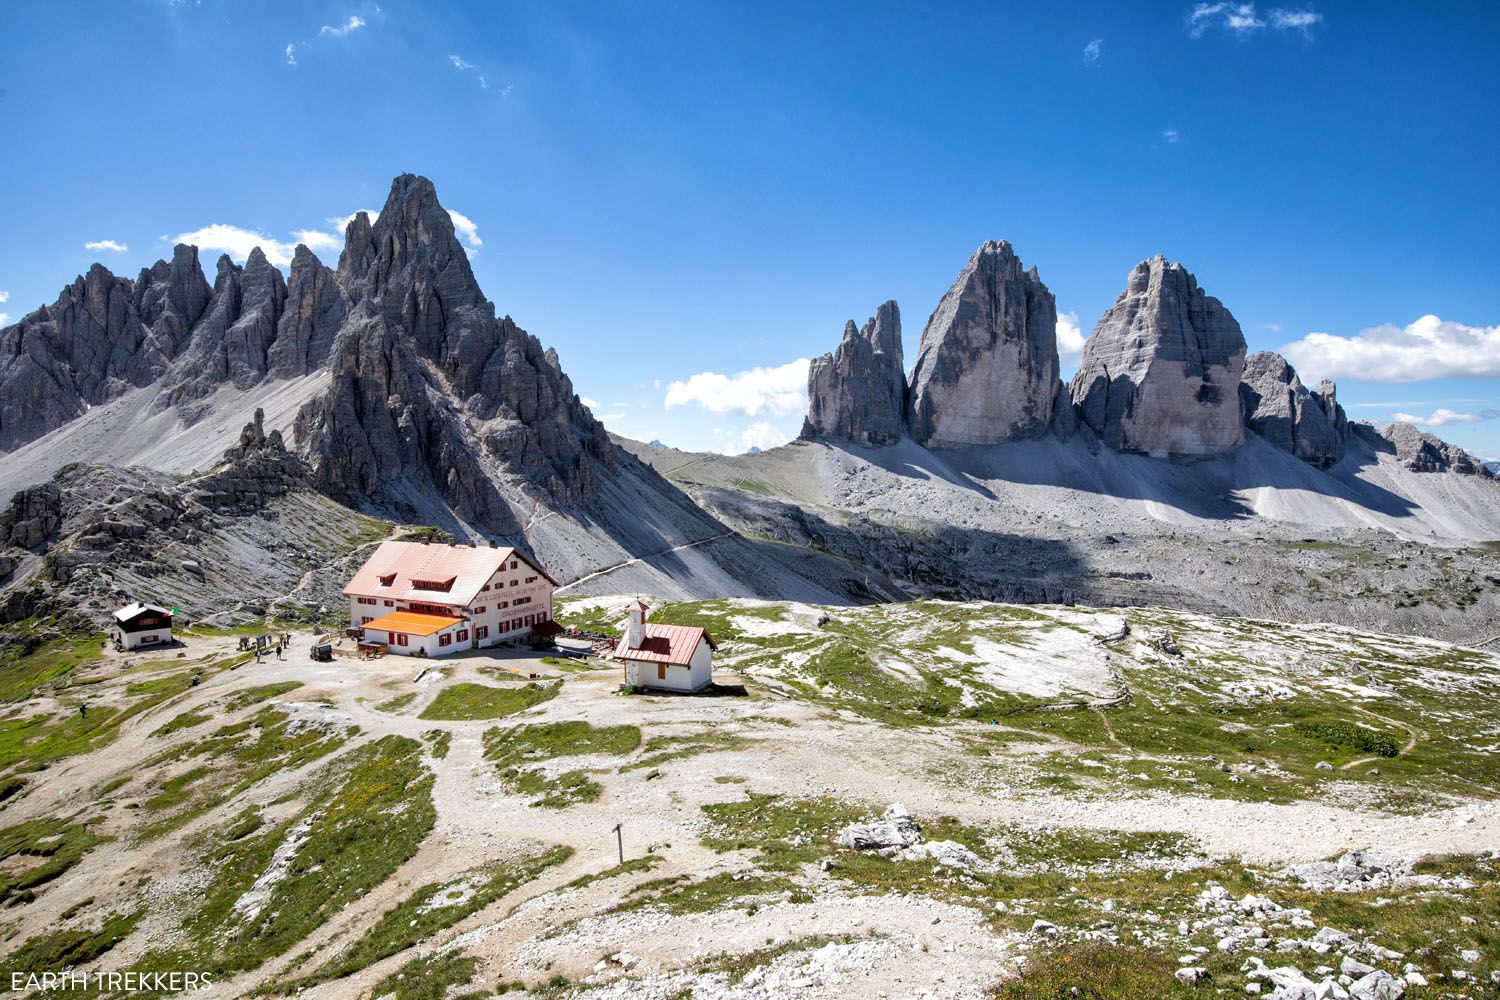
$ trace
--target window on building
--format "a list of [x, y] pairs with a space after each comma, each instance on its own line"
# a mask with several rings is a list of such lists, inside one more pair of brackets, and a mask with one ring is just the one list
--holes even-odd
[[524, 626], [530, 626], [534, 624], [534, 616], [529, 615], [524, 618]]
[[451, 644], [451, 636], [445, 633], [439, 635], [439, 646], [447, 646]]
[[468, 640], [468, 629], [462, 629], [457, 631], [456, 638], [458, 642], [463, 642]]
[[482, 592], [487, 592], [491, 590], [491, 584], [484, 584], [481, 589]]
[[479, 606], [474, 609], [474, 614], [484, 614], [487, 610], [487, 606]]
[[511, 605], [509, 601], [503, 601], [496, 604], [497, 609], [502, 609], [507, 608]]
[[368, 623], [374, 619], [369, 616], [363, 616], [361, 619], [361, 625]]
[[666, 680], [666, 672], [667, 668], [665, 664], [658, 664], [657, 669], [657, 674], [658, 680]]
[[511, 561], [509, 568], [512, 570], [516, 570], [518, 567], [518, 561]]
[[525, 583], [530, 584], [535, 582], [538, 578], [535, 576], [525, 577]]
[[394, 607], [394, 601], [388, 599], [383, 602], [385, 607]]
[[477, 626], [475, 630], [475, 639], [482, 639], [487, 637], [489, 633], [489, 626]]
[[403, 646], [408, 646], [408, 638], [407, 634], [401, 633], [391, 633], [392, 637], [396, 645]]

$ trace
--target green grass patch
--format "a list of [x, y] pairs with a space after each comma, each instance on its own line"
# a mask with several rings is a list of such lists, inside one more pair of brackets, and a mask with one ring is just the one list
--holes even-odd
[[301, 681], [287, 681], [252, 687], [237, 692], [227, 699], [225, 706], [225, 712], [233, 712], [241, 710], [290, 692], [303, 686]]
[[1343, 721], [1315, 721], [1299, 723], [1293, 726], [1296, 732], [1316, 739], [1335, 747], [1391, 758], [1397, 757], [1400, 749], [1400, 743], [1388, 735]]
[[[183, 946], [149, 953], [137, 967], [148, 969], [191, 968], [221, 977], [258, 967], [268, 959], [281, 954], [382, 882], [414, 855], [436, 820], [431, 795], [433, 777], [421, 763], [421, 744], [405, 737], [389, 736], [356, 748], [330, 763], [308, 791], [306, 804], [295, 816], [269, 827], [263, 826], [230, 838], [247, 819], [244, 815], [224, 829], [198, 839], [199, 861], [213, 876], [200, 895], [198, 908], [187, 916], [181, 928]], [[296, 844], [295, 859], [256, 912], [235, 909], [237, 902], [268, 867], [275, 851], [289, 841]]]
[[459, 1000], [486, 995], [487, 991], [459, 995], [452, 992], [472, 982], [477, 969], [477, 959], [453, 951], [418, 957], [376, 983], [372, 993], [373, 998], [391, 997], [395, 1000]]
[[603, 789], [582, 770], [571, 770], [554, 777], [547, 777], [542, 771], [524, 766], [555, 758], [601, 754], [624, 755], [637, 750], [641, 741], [640, 728], [630, 725], [596, 728], [581, 720], [489, 730], [484, 735], [484, 756], [495, 763], [504, 782], [514, 791], [537, 799], [532, 805], [548, 808], [563, 808], [581, 802], [596, 801]]
[[99, 927], [57, 929], [29, 938], [3, 962], [6, 972], [30, 975], [59, 971], [90, 962], [109, 952], [134, 929], [144, 911], [137, 911], [132, 913], [112, 915], [106, 918]]
[[1136, 1000], [1143, 997], [1171, 998], [1200, 996], [1212, 989], [1198, 990], [1180, 983], [1173, 977], [1178, 966], [1171, 956], [1159, 951], [1093, 941], [1061, 946], [1048, 946], [1030, 953], [1029, 960], [1021, 977], [1004, 983], [993, 995], [994, 1000]]
[[559, 846], [517, 861], [495, 862], [467, 871], [445, 882], [424, 885], [395, 907], [387, 911], [366, 933], [313, 973], [288, 984], [285, 989], [290, 992], [325, 981], [346, 977], [450, 927], [531, 881], [547, 869], [568, 859], [572, 853], [571, 848]]
[[167, 736], [186, 729], [195, 727], [209, 721], [212, 717], [204, 711], [190, 710], [176, 716], [155, 730], [151, 735], [155, 737]]
[[431, 749], [431, 753], [434, 758], [440, 760], [446, 758], [451, 745], [452, 734], [446, 730], [438, 729], [426, 730], [422, 735], [424, 740], [428, 742]]
[[398, 714], [418, 698], [418, 692], [413, 691], [398, 695], [375, 705], [376, 710], [393, 714]]
[[594, 883], [627, 874], [648, 871], [662, 860], [660, 855], [646, 854], [628, 860], [603, 871], [582, 876], [571, 881], [564, 888], [581, 888]]
[[[9, 702], [22, 701], [32, 696], [38, 689], [61, 679], [80, 667], [101, 659], [106, 647], [106, 638], [98, 634], [75, 632], [44, 642], [28, 654], [22, 656], [18, 645], [9, 646], [0, 658], [0, 701]], [[8, 627], [14, 631], [23, 631], [32, 626], [25, 622]]]
[[29, 901], [37, 888], [59, 877], [79, 862], [90, 849], [108, 839], [92, 832], [84, 822], [43, 816], [0, 830], [0, 905]]
[[520, 712], [554, 698], [558, 692], [558, 685], [543, 685], [531, 683], [507, 688], [500, 688], [473, 683], [462, 683], [444, 687], [419, 715], [422, 720], [449, 721], [468, 721], [500, 718]]
[[162, 835], [219, 806], [278, 771], [295, 769], [320, 759], [343, 745], [356, 730], [324, 730], [314, 726], [294, 728], [288, 714], [267, 706], [248, 719], [222, 727], [202, 739], [174, 747], [144, 762], [147, 768], [179, 762], [200, 762], [185, 772], [155, 778], [156, 793], [144, 803], [147, 809], [164, 814], [135, 831], [141, 842]]

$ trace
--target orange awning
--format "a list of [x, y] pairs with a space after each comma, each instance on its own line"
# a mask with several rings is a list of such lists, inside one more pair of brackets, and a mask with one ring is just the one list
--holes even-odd
[[423, 636], [434, 634], [456, 624], [463, 623], [466, 619], [449, 616], [407, 611], [398, 611], [380, 618], [364, 623], [361, 628]]

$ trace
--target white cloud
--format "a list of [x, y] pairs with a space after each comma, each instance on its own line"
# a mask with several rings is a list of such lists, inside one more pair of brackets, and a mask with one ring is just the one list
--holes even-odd
[[1077, 363], [1081, 356], [1086, 338], [1081, 330], [1076, 312], [1059, 313], [1056, 328], [1057, 349], [1061, 363], [1065, 365]]
[[8, 313], [0, 312], [0, 327], [3, 327], [9, 324], [11, 316]]
[[596, 401], [586, 396], [580, 396], [580, 402], [591, 410], [599, 408], [600, 404]]
[[90, 251], [101, 252], [105, 251], [117, 253], [123, 253], [128, 251], [127, 245], [114, 240], [107, 239], [105, 240], [86, 242], [85, 249]]
[[228, 254], [235, 262], [243, 263], [254, 248], [260, 247], [270, 262], [277, 267], [288, 267], [291, 262], [294, 245], [283, 242], [258, 232], [231, 225], [216, 223], [195, 230], [182, 233], [172, 238], [171, 242], [196, 245], [201, 251], [218, 251]]
[[[788, 433], [765, 421], [757, 421], [748, 425], [736, 436], [730, 438], [724, 442], [722, 453], [732, 455], [743, 454], [754, 448], [762, 451], [782, 445], [792, 440], [795, 435]], [[716, 431], [725, 434], [730, 432]]]
[[330, 36], [335, 37], [344, 37], [365, 26], [366, 22], [363, 18], [356, 15], [352, 15], [340, 25], [325, 25], [321, 27], [318, 33], [320, 37]]
[[487, 79], [477, 66], [469, 62], [456, 54], [450, 54], [448, 58], [455, 69], [459, 71], [475, 75], [482, 89], [489, 89]]
[[501, 91], [501, 97], [508, 97], [513, 90], [513, 85], [509, 84]]
[[1269, 12], [1270, 26], [1277, 30], [1296, 30], [1307, 34], [1314, 25], [1321, 23], [1323, 19], [1321, 14], [1309, 8], [1301, 11], [1294, 11], [1282, 9], [1273, 9]]
[[0, 291], [0, 304], [3, 304], [9, 301], [10, 295], [9, 291]]
[[1440, 407], [1427, 416], [1398, 412], [1392, 414], [1392, 420], [1422, 426], [1437, 427], [1458, 423], [1477, 423], [1500, 418], [1500, 410], [1486, 410], [1476, 413], [1461, 413], [1445, 408]]
[[695, 403], [714, 414], [742, 413], [752, 417], [766, 413], [786, 415], [805, 411], [807, 403], [806, 394], [809, 360], [804, 358], [773, 368], [758, 367], [731, 375], [713, 372], [700, 372], [683, 381], [673, 381], [666, 387], [665, 409]]
[[483, 242], [478, 233], [476, 224], [467, 217], [457, 211], [449, 210], [448, 213], [459, 235], [467, 245], [471, 257], [482, 247]]
[[302, 243], [315, 252], [320, 251], [336, 251], [342, 248], [342, 236], [325, 231], [308, 229], [294, 231], [293, 235], [298, 242]]
[[[171, 237], [163, 237], [163, 242], [194, 244], [204, 251], [226, 252], [236, 262], [243, 263], [252, 249], [258, 245], [273, 265], [284, 268], [289, 267], [297, 244], [302, 243], [317, 254], [335, 254], [343, 248], [346, 227], [358, 213], [325, 217], [326, 228], [311, 228], [292, 231], [290, 240], [284, 241], [258, 231], [228, 224], [217, 223]], [[449, 214], [461, 239], [467, 244], [466, 252], [472, 257], [483, 244], [475, 223], [463, 214], [450, 210]], [[126, 248], [110, 240], [99, 244], [88, 244], [90, 249], [113, 249], [123, 252]], [[377, 210], [365, 209], [372, 222], [380, 217]]]
[[1211, 3], [1199, 2], [1191, 8], [1186, 19], [1188, 34], [1193, 38], [1199, 38], [1214, 28], [1237, 37], [1247, 37], [1268, 29], [1280, 32], [1295, 31], [1310, 37], [1312, 27], [1322, 22], [1322, 15], [1310, 6], [1300, 10], [1281, 8], [1270, 8], [1263, 17], [1253, 3], [1220, 1]]
[[1281, 352], [1302, 374], [1304, 379], [1341, 378], [1379, 382], [1403, 382], [1442, 378], [1500, 377], [1500, 326], [1478, 327], [1440, 320], [1436, 315], [1425, 315], [1403, 328], [1388, 324], [1367, 329], [1350, 338], [1315, 331], [1284, 347]]
[[297, 61], [295, 57], [296, 43], [289, 43], [285, 49], [285, 54], [287, 63], [294, 66], [298, 65]]
[[1161, 132], [1162, 139], [1169, 144], [1179, 144], [1181, 140], [1179, 131], [1174, 127], [1168, 127]]
[[1092, 67], [1098, 66], [1101, 58], [1104, 39], [1098, 38], [1092, 40], [1086, 44], [1083, 50], [1083, 62], [1085, 66]]

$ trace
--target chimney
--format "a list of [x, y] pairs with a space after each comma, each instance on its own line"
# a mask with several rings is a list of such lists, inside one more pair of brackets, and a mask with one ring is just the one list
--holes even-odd
[[425, 534], [420, 537], [420, 541], [422, 545], [426, 545], [430, 544], [430, 537]]
[[497, 544], [492, 538], [488, 543], [489, 548], [493, 549], [497, 548]]
[[473, 537], [470, 538], [469, 545], [470, 548], [477, 548], [477, 539]]

